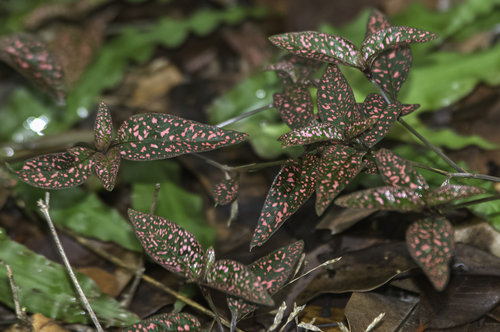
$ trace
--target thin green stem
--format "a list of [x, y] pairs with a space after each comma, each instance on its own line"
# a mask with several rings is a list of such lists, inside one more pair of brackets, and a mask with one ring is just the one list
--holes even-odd
[[224, 328], [221, 321], [220, 317], [216, 308], [212, 300], [211, 296], [209, 292], [204, 286], [200, 285], [200, 287], [204, 296], [207, 300], [207, 301], [215, 316], [215, 318], [219, 326], [221, 332], [224, 332]]
[[470, 206], [488, 202], [498, 200], [500, 200], [500, 195], [496, 195], [488, 197], [474, 200], [454, 205], [447, 208], [440, 210], [444, 213], [445, 213], [458, 209], [468, 207]]
[[215, 126], [221, 128], [226, 126], [230, 124], [248, 117], [274, 107], [272, 103], [262, 107], [248, 112], [246, 112], [240, 115], [225, 121]]
[[217, 162], [202, 155], [198, 154], [192, 154], [195, 156], [205, 161], [209, 164], [220, 169], [225, 172], [251, 172], [259, 170], [268, 167], [282, 165], [286, 163], [287, 159], [270, 162], [262, 163], [255, 163], [239, 166], [233, 166], [223, 165]]

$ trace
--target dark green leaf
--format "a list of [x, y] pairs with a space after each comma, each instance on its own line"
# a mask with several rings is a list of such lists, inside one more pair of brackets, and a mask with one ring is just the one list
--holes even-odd
[[376, 9], [371, 9], [368, 17], [365, 36], [365, 39], [369, 36], [381, 30], [385, 30], [385, 29], [390, 27], [392, 25], [391, 24], [388, 19], [383, 13]]
[[357, 120], [355, 109], [355, 99], [352, 90], [344, 76], [340, 70], [336, 65], [329, 64], [325, 70], [318, 86], [317, 95], [318, 112], [320, 117], [323, 122], [328, 122], [336, 127], [340, 128], [353, 123]]
[[[91, 318], [87, 313], [69, 277], [65, 267], [49, 260], [29, 250], [24, 246], [13, 241], [8, 238], [4, 229], [0, 229], [0, 256], [3, 262], [11, 266], [18, 290], [20, 305], [26, 308], [28, 312], [41, 314], [54, 319], [63, 320], [68, 323], [91, 324]], [[76, 276], [93, 309], [101, 323], [117, 326], [125, 326], [138, 322], [139, 318], [134, 314], [122, 308], [116, 300], [101, 291], [94, 281], [82, 274], [75, 271]], [[10, 307], [14, 308], [11, 289], [5, 266], [0, 265], [0, 300]]]
[[305, 155], [304, 157], [283, 166], [274, 181], [270, 189], [263, 206], [260, 217], [251, 242], [250, 248], [261, 245], [267, 241], [272, 234], [278, 230], [281, 226], [301, 205], [307, 201], [314, 191], [316, 180], [316, 171], [318, 160], [316, 156], [312, 155]]
[[296, 55], [325, 62], [342, 64], [354, 67], [362, 67], [363, 63], [356, 47], [352, 42], [342, 37], [311, 31], [304, 31], [306, 32], [287, 33], [270, 37], [270, 41], [276, 46]]
[[286, 89], [284, 94], [275, 93], [273, 96], [273, 104], [276, 109], [283, 120], [291, 129], [295, 129], [312, 125], [315, 121], [314, 116], [314, 106], [312, 98], [307, 85], [299, 83], [293, 85], [292, 89], [288, 88]]
[[188, 153], [196, 153], [216, 149], [221, 147], [235, 144], [245, 140], [248, 136], [243, 133], [227, 130], [166, 114], [140, 114], [132, 117], [124, 122], [120, 127], [117, 134], [117, 144], [121, 151], [122, 158], [130, 160], [140, 161], [155, 160], [169, 158]]
[[323, 64], [322, 62], [305, 58], [292, 54], [287, 54], [281, 58], [278, 62], [270, 65], [265, 69], [270, 70], [274, 70], [277, 74], [281, 72], [286, 74], [287, 76], [291, 78], [293, 82], [298, 82], [303, 79], [310, 80]]
[[345, 137], [348, 139], [352, 139], [360, 135], [365, 132], [369, 128], [375, 124], [378, 120], [374, 118], [368, 118], [368, 119], [357, 121], [351, 124], [348, 124], [344, 129]]
[[322, 123], [308, 127], [293, 130], [286, 134], [285, 134], [278, 138], [279, 141], [282, 141], [282, 147], [285, 147], [297, 145], [304, 145], [313, 143], [318, 142], [334, 140], [340, 141], [346, 138], [343, 133], [335, 127], [327, 123]]
[[487, 191], [486, 190], [478, 187], [462, 185], [447, 185], [438, 188], [430, 192], [427, 197], [427, 204], [430, 206], [445, 204], [450, 202], [483, 194]]
[[112, 191], [114, 187], [116, 179], [120, 164], [121, 158], [120, 151], [118, 147], [114, 147], [109, 150], [105, 154], [100, 152], [95, 153], [94, 158], [94, 166], [95, 172], [101, 181], [104, 187], [108, 191]]
[[376, 162], [373, 161], [368, 159], [363, 160], [366, 164], [364, 168], [363, 167], [362, 172], [367, 174], [378, 175], [380, 174]]
[[201, 326], [197, 318], [189, 314], [183, 313], [169, 313], [155, 316], [141, 321], [131, 326], [122, 329], [121, 332], [185, 332], [183, 331], [196, 332], [201, 331]]
[[420, 108], [420, 104], [402, 104], [401, 107], [400, 117], [408, 115], [412, 113], [419, 108]]
[[452, 226], [449, 221], [442, 217], [431, 217], [414, 222], [407, 230], [406, 239], [408, 248], [413, 258], [419, 265], [432, 283], [436, 290], [441, 291], [445, 288], [449, 280], [449, 271], [448, 264], [453, 254], [454, 244], [454, 231]]
[[407, 78], [410, 71], [413, 59], [411, 49], [408, 45], [402, 45], [389, 49], [381, 53], [376, 57], [371, 66], [371, 70], [373, 74], [373, 79], [382, 89], [390, 99], [394, 101], [397, 100], [400, 88]]
[[362, 160], [364, 153], [357, 151], [354, 148], [343, 145], [335, 145], [326, 147], [321, 156], [318, 168], [318, 179], [316, 185], [316, 212], [318, 216], [323, 214], [326, 209], [337, 195], [349, 184], [364, 167]]
[[84, 160], [69, 153], [56, 153], [43, 155], [32, 158], [26, 161], [21, 171], [15, 171], [7, 164], [11, 170], [18, 176], [20, 180], [35, 187], [46, 189], [63, 189], [77, 186], [85, 182], [92, 174], [94, 163], [92, 157], [88, 157], [84, 156]]
[[379, 171], [385, 183], [392, 186], [403, 187], [407, 187], [416, 190], [428, 190], [429, 188], [425, 179], [421, 174], [414, 170], [410, 163], [387, 149], [382, 149], [374, 154]]
[[51, 96], [58, 105], [65, 106], [65, 93], [63, 89], [63, 73], [61, 65], [58, 63], [46, 44], [33, 35], [25, 33], [16, 33], [0, 38], [0, 59], [7, 63], [35, 84], [41, 90]]
[[434, 40], [438, 37], [438, 35], [427, 31], [404, 26], [399, 26], [395, 27], [390, 27], [376, 32], [367, 37], [363, 43], [361, 50], [362, 58], [370, 65], [376, 57], [385, 50], [393, 48], [402, 44], [417, 43], [421, 43]]
[[111, 115], [104, 103], [100, 103], [99, 109], [97, 115], [94, 127], [94, 140], [95, 146], [97, 150], [103, 152], [107, 151], [112, 140], [113, 128], [112, 120]]
[[398, 117], [401, 109], [401, 103], [395, 103], [388, 105], [386, 104], [381, 96], [372, 94], [368, 96], [362, 106], [363, 112], [365, 113], [365, 117], [370, 118], [376, 118], [378, 119], [375, 125], [364, 133], [360, 138], [368, 147], [372, 147], [387, 135], [387, 134], [394, 124]]
[[232, 179], [229, 179], [221, 182], [216, 185], [213, 194], [214, 199], [217, 204], [224, 205], [229, 204], [237, 198], [238, 194], [239, 181], [237, 177]]
[[204, 254], [201, 246], [193, 235], [175, 223], [161, 217], [147, 214], [130, 209], [128, 210], [129, 217], [135, 228], [136, 235], [146, 251], [155, 261], [166, 269], [187, 279], [188, 282], [194, 282], [198, 280], [202, 271], [204, 260]]
[[340, 197], [335, 201], [336, 205], [353, 208], [377, 209], [384, 210], [391, 210], [403, 212], [416, 211], [421, 211], [425, 206], [425, 202], [422, 198], [420, 192], [409, 188], [394, 187], [390, 186], [386, 186], [384, 187], [378, 187], [356, 192], [351, 194]]

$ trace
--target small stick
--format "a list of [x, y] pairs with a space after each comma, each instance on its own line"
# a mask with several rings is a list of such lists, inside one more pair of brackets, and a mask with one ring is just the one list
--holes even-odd
[[204, 286], [200, 285], [200, 289], [202, 290], [202, 293], [207, 300], [207, 301], [215, 316], [215, 318], [217, 322], [221, 332], [224, 332], [224, 329], [222, 324], [221, 319], [215, 306], [212, 300], [211, 296], [209, 292]]
[[192, 154], [192, 155], [204, 160], [209, 164], [220, 169], [225, 172], [245, 172], [243, 171], [251, 172], [259, 170], [263, 168], [274, 166], [282, 165], [287, 163], [288, 159], [285, 159], [271, 162], [259, 163], [255, 163], [239, 166], [235, 166], [233, 167], [221, 164], [202, 155], [198, 154]]
[[150, 209], [150, 215], [154, 215], [156, 205], [160, 188], [160, 183], [156, 183], [155, 188], [154, 194], [153, 196], [152, 203]]
[[273, 104], [269, 104], [267, 105], [262, 107], [242, 114], [231, 119], [225, 121], [215, 126], [221, 128], [226, 126], [230, 124], [248, 117], [266, 110], [274, 107], [274, 105]]
[[298, 277], [290, 281], [289, 283], [282, 287], [283, 288], [289, 285], [299, 279], [322, 267], [325, 266], [335, 263], [341, 259], [343, 257], [339, 257], [327, 261], [324, 263], [310, 270]]
[[46, 219], [53, 237], [55, 241], [62, 258], [75, 287], [79, 293], [80, 297], [92, 319], [96, 327], [99, 332], [104, 332], [80, 285], [73, 271], [60, 241], [53, 223], [52, 222], [49, 212], [49, 205], [50, 195], [47, 190], [45, 204], [41, 198], [38, 202], [41, 212], [43, 213]]
[[7, 273], [12, 291], [13, 295], [13, 300], [15, 305], [15, 309], [16, 315], [21, 325], [25, 327], [31, 332], [35, 332], [34, 328], [30, 320], [26, 314], [25, 309], [25, 307], [21, 308], [19, 300], [18, 292], [18, 288], [15, 284], [13, 274], [10, 266], [6, 264]]

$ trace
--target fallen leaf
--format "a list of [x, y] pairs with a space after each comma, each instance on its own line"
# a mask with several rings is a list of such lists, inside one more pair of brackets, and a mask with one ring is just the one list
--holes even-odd
[[481, 249], [494, 255], [500, 258], [500, 232], [486, 222], [477, 220], [464, 225], [455, 226], [455, 241], [460, 242], [467, 243]]
[[48, 318], [41, 314], [34, 314], [32, 318], [32, 322], [35, 332], [68, 332], [68, 331], [64, 329], [53, 319]]
[[[299, 316], [299, 320], [303, 322], [310, 322], [315, 319], [314, 325], [318, 326], [330, 324], [335, 324], [338, 322], [343, 322], [345, 318], [344, 315], [344, 309], [338, 308], [327, 308], [320, 306], [308, 305], [301, 313]], [[339, 327], [334, 325], [335, 326], [324, 326], [320, 327], [323, 332], [339, 332], [341, 331]]]
[[327, 212], [316, 227], [316, 229], [330, 229], [333, 235], [338, 234], [349, 228], [355, 224], [359, 221], [369, 216], [378, 210], [365, 209], [343, 208], [336, 206], [334, 206]]
[[119, 295], [119, 291], [117, 281], [115, 275], [110, 273], [103, 269], [96, 267], [86, 267], [78, 269], [79, 272], [84, 274], [95, 281], [101, 291], [115, 297]]

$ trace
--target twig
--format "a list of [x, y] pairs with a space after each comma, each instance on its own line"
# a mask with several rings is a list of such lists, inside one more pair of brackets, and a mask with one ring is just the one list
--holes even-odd
[[292, 280], [288, 283], [281, 288], [283, 288], [289, 285], [299, 279], [322, 267], [325, 266], [335, 263], [341, 259], [343, 257], [339, 257], [327, 261], [324, 263], [310, 270], [298, 277]]
[[204, 286], [200, 285], [200, 290], [201, 288], [202, 293], [206, 299], [215, 316], [215, 319], [217, 322], [221, 332], [224, 332], [224, 329], [222, 324], [221, 319], [215, 306], [212, 300], [211, 296], [209, 292]]
[[160, 183], [156, 183], [155, 188], [154, 194], [153, 196], [152, 203], [150, 209], [150, 215], [154, 215], [156, 205], [160, 188]]
[[488, 197], [487, 197], [470, 201], [454, 205], [451, 206], [445, 209], [441, 210], [444, 213], [454, 210], [467, 207], [473, 205], [484, 203], [500, 199], [500, 195], [496, 195]]
[[9, 280], [13, 295], [13, 300], [14, 302], [16, 315], [21, 325], [28, 329], [31, 332], [35, 332], [34, 328], [28, 316], [26, 315], [25, 308], [21, 308], [19, 300], [18, 291], [18, 287], [16, 286], [11, 268], [9, 265], [5, 264], [6, 266], [8, 278]]
[[75, 287], [79, 293], [80, 297], [92, 319], [96, 327], [99, 332], [104, 332], [80, 285], [73, 271], [60, 241], [53, 223], [52, 222], [49, 212], [49, 205], [50, 195], [48, 191], [46, 193], [46, 199], [45, 203], [41, 198], [38, 202], [41, 211], [44, 215], [46, 219], [53, 237], [55, 241], [62, 258]]
[[272, 103], [262, 107], [248, 112], [246, 112], [240, 115], [225, 121], [215, 126], [221, 128], [226, 126], [230, 124], [248, 117], [266, 110], [274, 107]]
[[284, 159], [276, 161], [271, 162], [259, 163], [255, 163], [239, 166], [235, 166], [233, 167], [221, 164], [200, 154], [192, 154], [195, 156], [205, 161], [215, 167], [216, 167], [225, 172], [252, 172], [268, 167], [282, 165], [287, 163], [288, 159]]
[[478, 179], [490, 181], [495, 182], [500, 182], [500, 178], [492, 176], [480, 174], [468, 173], [453, 173], [439, 169], [428, 166], [427, 165], [416, 162], [410, 161], [410, 162], [413, 166], [431, 171], [445, 176], [448, 178], [455, 178]]

